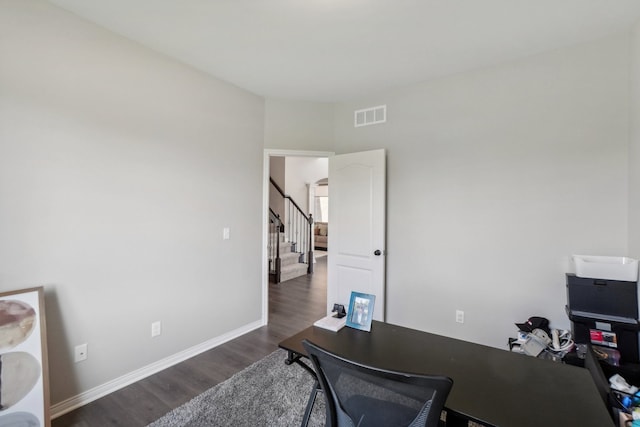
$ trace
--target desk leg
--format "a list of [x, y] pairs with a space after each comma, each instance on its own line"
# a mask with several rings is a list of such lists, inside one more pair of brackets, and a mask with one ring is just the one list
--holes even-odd
[[309, 398], [305, 411], [302, 422], [301, 427], [307, 427], [315, 401], [317, 397], [318, 392], [320, 391], [320, 385], [316, 380], [315, 382]]
[[307, 371], [315, 380], [317, 383], [317, 376], [314, 370], [301, 360], [303, 356], [292, 351], [288, 351], [288, 356], [285, 360], [285, 364], [288, 365], [295, 363], [297, 364]]

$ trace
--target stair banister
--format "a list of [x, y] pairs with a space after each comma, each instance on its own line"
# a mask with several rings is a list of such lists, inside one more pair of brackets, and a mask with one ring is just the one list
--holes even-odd
[[[307, 216], [297, 203], [290, 196], [286, 195], [280, 186], [270, 176], [270, 183], [280, 195], [286, 204], [284, 211], [287, 215], [287, 224], [286, 228], [278, 215], [270, 208], [272, 215], [271, 220], [272, 224], [276, 222], [274, 218], [278, 219], [280, 226], [278, 227], [279, 233], [284, 230], [288, 242], [294, 245], [294, 251], [300, 254], [299, 258], [299, 262], [307, 264], [307, 273], [313, 273], [313, 257], [312, 238], [313, 218], [311, 214]], [[278, 241], [276, 245], [276, 256], [273, 260], [273, 266], [275, 267], [274, 278], [278, 284], [281, 277], [280, 273], [281, 263], [279, 248], [280, 237], [278, 235]], [[269, 258], [271, 263], [272, 257]]]

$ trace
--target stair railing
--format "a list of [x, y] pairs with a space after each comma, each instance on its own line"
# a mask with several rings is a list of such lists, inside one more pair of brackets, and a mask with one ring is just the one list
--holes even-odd
[[[299, 253], [299, 262], [307, 264], [307, 274], [313, 273], [313, 255], [312, 238], [313, 218], [311, 214], [307, 215], [291, 197], [285, 194], [278, 184], [270, 177], [271, 187], [279, 194], [284, 206], [284, 221], [270, 209], [271, 213], [280, 221], [279, 231], [284, 228], [284, 239], [292, 244], [292, 252]], [[278, 268], [279, 262], [279, 252], [273, 263], [274, 268]], [[277, 276], [276, 283], [279, 283], [279, 272], [274, 272], [274, 276]], [[278, 236], [278, 242], [273, 245], [279, 248], [280, 235]]]
[[283, 230], [283, 225], [279, 215], [277, 215], [270, 207], [269, 212], [270, 223], [269, 226], [268, 249], [269, 273], [275, 283], [280, 283], [281, 279], [281, 265], [280, 250], [281, 234]]

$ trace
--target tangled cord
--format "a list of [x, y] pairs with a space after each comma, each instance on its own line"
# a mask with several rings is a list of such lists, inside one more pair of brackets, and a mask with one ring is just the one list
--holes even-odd
[[564, 330], [558, 330], [558, 337], [560, 344], [559, 348], [554, 347], [553, 343], [549, 343], [547, 347], [551, 352], [558, 353], [567, 352], [572, 349], [575, 343], [572, 339], [572, 335], [571, 335], [570, 331]]

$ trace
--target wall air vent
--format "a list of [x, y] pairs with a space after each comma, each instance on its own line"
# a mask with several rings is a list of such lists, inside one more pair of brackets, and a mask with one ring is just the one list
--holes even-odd
[[356, 110], [354, 113], [354, 127], [358, 127], [365, 126], [382, 123], [386, 122], [386, 105], [378, 106], [364, 109]]

